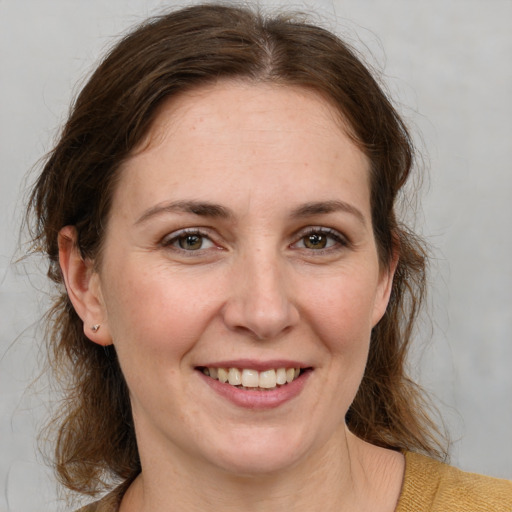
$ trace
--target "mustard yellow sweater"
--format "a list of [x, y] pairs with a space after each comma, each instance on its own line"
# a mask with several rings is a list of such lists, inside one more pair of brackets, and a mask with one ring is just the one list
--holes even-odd
[[[439, 462], [422, 455], [409, 452], [405, 454], [406, 466], [402, 491], [397, 507], [396, 512], [512, 512], [512, 481], [498, 479], [461, 471], [451, 466]], [[77, 511], [79, 512], [117, 512], [122, 495], [119, 491], [115, 491], [102, 499]]]
[[406, 452], [406, 467], [401, 495], [395, 512], [512, 512], [512, 481], [498, 479], [466, 472], [434, 460], [422, 455]]

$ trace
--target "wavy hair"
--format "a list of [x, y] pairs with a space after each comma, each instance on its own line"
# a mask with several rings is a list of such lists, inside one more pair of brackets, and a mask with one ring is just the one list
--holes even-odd
[[47, 316], [49, 361], [63, 387], [64, 401], [52, 424], [56, 431], [55, 464], [59, 480], [72, 491], [93, 495], [115, 481], [130, 481], [141, 471], [128, 391], [113, 347], [103, 348], [85, 338], [83, 326], [66, 293], [58, 260], [58, 232], [66, 225], [76, 226], [78, 247], [84, 257], [99, 260], [112, 197], [121, 164], [126, 161], [148, 133], [160, 104], [171, 96], [224, 78], [305, 87], [322, 94], [350, 127], [350, 136], [369, 159], [372, 220], [381, 266], [389, 263], [394, 251], [400, 252], [388, 310], [372, 331], [369, 357], [362, 383], [345, 419], [350, 431], [370, 443], [396, 450], [417, 450], [441, 459], [445, 454], [442, 439], [432, 420], [424, 394], [406, 374], [406, 357], [418, 311], [424, 297], [426, 253], [423, 242], [396, 219], [397, 195], [411, 175], [414, 151], [410, 135], [385, 93], [354, 51], [337, 36], [300, 16], [284, 15], [269, 17], [246, 8], [209, 4], [181, 9], [146, 21], [120, 41], [101, 62], [76, 99], [56, 146], [49, 154], [32, 191], [28, 209], [34, 251], [42, 252], [49, 260], [48, 275], [56, 285], [56, 298]]

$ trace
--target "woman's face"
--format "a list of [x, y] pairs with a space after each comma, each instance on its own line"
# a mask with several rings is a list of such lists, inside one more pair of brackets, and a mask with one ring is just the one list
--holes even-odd
[[101, 268], [96, 277], [105, 319], [101, 329], [113, 339], [129, 389], [142, 460], [169, 455], [183, 464], [208, 464], [225, 470], [251, 474], [280, 470], [320, 454], [343, 439], [345, 415], [359, 387], [367, 358], [371, 330], [381, 317], [388, 302], [391, 272], [380, 267], [371, 222], [368, 161], [350, 140], [327, 102], [311, 91], [285, 86], [223, 82], [179, 96], [164, 105], [154, 123], [148, 144], [123, 165], [107, 227]]

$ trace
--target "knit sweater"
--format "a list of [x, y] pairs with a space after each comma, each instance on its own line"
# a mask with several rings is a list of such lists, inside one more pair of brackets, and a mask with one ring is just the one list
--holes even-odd
[[396, 512], [512, 512], [512, 481], [497, 479], [472, 473], [468, 473], [421, 455], [408, 452], [406, 456], [406, 467], [402, 489]]
[[[419, 454], [405, 452], [406, 465], [402, 489], [398, 504], [395, 512], [512, 512], [512, 481], [497, 479], [471, 473], [467, 473]], [[117, 512], [122, 495], [119, 491], [115, 491], [102, 499], [77, 511], [79, 512]]]

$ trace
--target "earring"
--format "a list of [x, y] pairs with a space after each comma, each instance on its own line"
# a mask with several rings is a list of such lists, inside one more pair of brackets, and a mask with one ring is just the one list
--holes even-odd
[[100, 326], [100, 324], [94, 324], [96, 325], [92, 325], [91, 328], [92, 332], [95, 333], [99, 330]]

